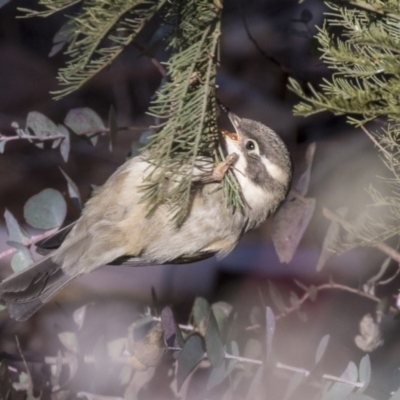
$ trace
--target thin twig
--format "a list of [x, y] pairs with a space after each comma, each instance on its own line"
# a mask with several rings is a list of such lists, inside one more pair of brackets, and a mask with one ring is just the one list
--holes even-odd
[[32, 378], [32, 376], [25, 359], [21, 349], [19, 340], [17, 335], [15, 335], [15, 338], [18, 350], [22, 359], [28, 378], [28, 382], [27, 382], [29, 385], [27, 389], [30, 395], [32, 396], [33, 393], [32, 392], [33, 388], [32, 383], [33, 383]]
[[276, 367], [280, 369], [283, 369], [288, 370], [293, 372], [297, 372], [302, 374], [307, 377], [308, 376], [310, 375], [310, 371], [306, 370], [307, 369], [295, 367], [283, 364], [279, 362], [278, 361]]
[[[385, 243], [381, 242], [377, 243], [371, 243], [370, 246], [378, 249], [387, 255], [400, 264], [400, 253], [396, 251], [396, 250]], [[323, 208], [323, 215], [328, 219], [339, 223], [347, 230], [351, 232], [353, 228], [352, 224], [337, 214], [326, 208]]]
[[360, 388], [364, 387], [364, 383], [363, 382], [359, 382], [353, 381], [339, 377], [327, 374], [323, 374], [322, 378], [334, 381], [348, 384], [358, 388]]
[[357, 1], [342, 1], [342, 3], [349, 4], [361, 9], [379, 14], [379, 15], [398, 20], [400, 20], [400, 15], [389, 13], [382, 11], [376, 10], [372, 5], [365, 2]]
[[361, 129], [365, 132], [370, 139], [385, 155], [389, 155], [389, 154], [386, 149], [385, 150], [382, 146], [368, 130], [362, 125], [361, 124]]
[[225, 359], [233, 359], [238, 361], [239, 362], [249, 363], [254, 364], [261, 365], [263, 364], [261, 360], [247, 358], [245, 357], [236, 356], [226, 353], [225, 355]]
[[276, 59], [269, 54], [262, 48], [261, 47], [257, 41], [253, 36], [251, 33], [246, 20], [245, 16], [243, 12], [241, 12], [242, 21], [248, 38], [253, 44], [259, 53], [265, 58], [280, 68], [284, 73], [289, 74], [292, 72]]
[[0, 142], [6, 142], [16, 140], [35, 140], [42, 141], [53, 140], [53, 141], [61, 139], [65, 139], [65, 136], [60, 134], [58, 135], [41, 136], [29, 135], [25, 135], [21, 136], [17, 135], [13, 136], [7, 136], [0, 134]]
[[[44, 234], [36, 235], [32, 236], [27, 242], [23, 243], [25, 246], [29, 246], [36, 243], [37, 242], [50, 236], [56, 232], [57, 232], [59, 228], [58, 227], [53, 229], [52, 229], [43, 233]], [[13, 254], [19, 251], [15, 248], [11, 248], [7, 250], [0, 253], [0, 259]]]
[[[188, 331], [194, 331], [195, 329], [195, 327], [193, 325], [189, 324], [178, 324], [178, 325], [181, 330]], [[159, 317], [153, 316], [152, 320], [155, 322], [161, 322], [161, 317]]]
[[[164, 66], [155, 58], [150, 56], [151, 55], [146, 54], [152, 63], [157, 69], [164, 78], [167, 74], [167, 72]], [[145, 47], [134, 41], [134, 42], [131, 43], [134, 47], [140, 51], [145, 54]]]
[[[345, 285], [331, 282], [331, 283], [323, 284], [319, 286], [315, 287], [315, 291], [319, 292], [325, 290], [339, 290], [355, 294], [373, 301], [377, 303], [381, 302], [380, 298], [368, 293]], [[299, 300], [295, 307], [289, 307], [283, 312], [275, 316], [275, 320], [279, 320], [285, 317], [289, 314], [299, 309], [302, 304], [309, 299], [311, 295], [310, 292], [306, 292]], [[390, 307], [390, 311], [395, 312], [398, 310], [394, 307]]]

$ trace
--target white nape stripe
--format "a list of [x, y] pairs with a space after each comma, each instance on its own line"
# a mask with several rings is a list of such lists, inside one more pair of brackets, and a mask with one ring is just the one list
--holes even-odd
[[261, 156], [261, 160], [270, 176], [275, 180], [284, 183], [286, 183], [288, 177], [286, 172], [281, 169], [283, 168], [281, 168], [272, 162], [264, 156]]
[[239, 158], [235, 164], [233, 168], [234, 173], [238, 181], [245, 199], [247, 203], [252, 210], [265, 210], [267, 204], [271, 201], [273, 197], [271, 193], [260, 186], [251, 181], [246, 175], [247, 162], [245, 156], [239, 146], [234, 143], [230, 140], [225, 141], [227, 145], [228, 155], [234, 152], [238, 154]]

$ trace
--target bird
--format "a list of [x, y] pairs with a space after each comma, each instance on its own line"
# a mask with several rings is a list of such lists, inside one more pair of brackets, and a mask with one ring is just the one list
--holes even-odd
[[[160, 204], [149, 218], [146, 203], [142, 198], [143, 193], [140, 189], [153, 168], [144, 153], [125, 162], [93, 195], [86, 203], [79, 219], [72, 225], [61, 231], [60, 236], [65, 236], [60, 246], [26, 269], [10, 276], [0, 283], [0, 302], [6, 305], [10, 317], [18, 321], [27, 320], [73, 279], [107, 264], [122, 264], [138, 266], [194, 262], [212, 256], [223, 257], [233, 250], [245, 232], [257, 227], [269, 217], [285, 199], [290, 187], [292, 175], [292, 164], [288, 149], [278, 134], [260, 122], [240, 117], [229, 111], [228, 115], [234, 131], [221, 130], [219, 139], [225, 155], [225, 161], [215, 167], [212, 158], [198, 156], [192, 172], [192, 185], [190, 206], [186, 219], [178, 227], [171, 217], [171, 205]], [[240, 212], [227, 206], [221, 182], [227, 170], [231, 170], [236, 178], [243, 201], [243, 208]], [[173, 188], [172, 180], [167, 176], [163, 185], [167, 192]]]

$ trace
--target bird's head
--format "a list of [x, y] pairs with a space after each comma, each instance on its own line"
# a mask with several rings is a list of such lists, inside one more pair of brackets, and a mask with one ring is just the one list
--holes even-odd
[[227, 154], [236, 153], [239, 157], [234, 167], [234, 172], [240, 186], [243, 196], [246, 201], [250, 218], [255, 220], [252, 225], [257, 225], [271, 213], [275, 210], [285, 197], [289, 189], [292, 175], [292, 163], [286, 146], [281, 139], [273, 130], [258, 122], [248, 119], [242, 119], [230, 112], [228, 116], [235, 130], [234, 132], [222, 131], [223, 145]]

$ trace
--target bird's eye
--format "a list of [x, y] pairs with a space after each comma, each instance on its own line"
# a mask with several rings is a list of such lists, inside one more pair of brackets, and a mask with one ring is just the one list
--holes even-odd
[[258, 148], [257, 144], [256, 142], [252, 140], [249, 140], [247, 141], [245, 146], [247, 150], [252, 151], [257, 150]]

